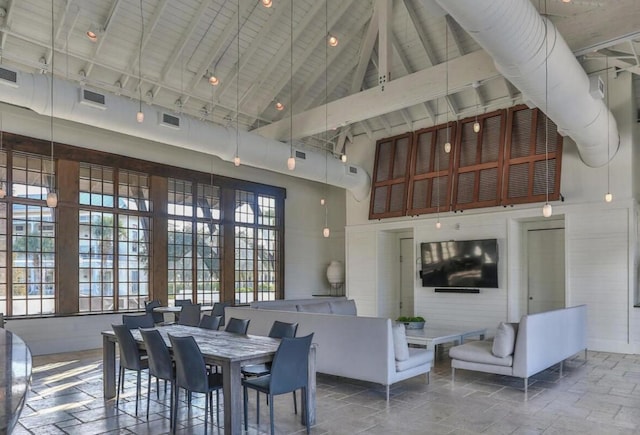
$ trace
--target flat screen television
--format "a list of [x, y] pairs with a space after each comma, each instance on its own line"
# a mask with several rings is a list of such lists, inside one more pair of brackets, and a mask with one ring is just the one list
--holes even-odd
[[498, 248], [496, 239], [487, 239], [483, 240], [453, 241], [429, 242], [421, 243], [421, 274], [423, 287], [465, 287], [498, 288]]

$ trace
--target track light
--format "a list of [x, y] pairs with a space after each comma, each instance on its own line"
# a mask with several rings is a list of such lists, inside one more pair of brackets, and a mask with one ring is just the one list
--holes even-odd
[[273, 4], [273, 1], [271, 0], [261, 0], [262, 5], [266, 8], [271, 8]]
[[215, 86], [219, 85], [220, 81], [219, 80], [214, 74], [210, 74], [208, 81], [210, 85]]
[[280, 111], [284, 110], [285, 107], [284, 104], [279, 101], [276, 101], [275, 106], [276, 110]]
[[337, 37], [331, 34], [329, 34], [328, 37], [327, 42], [328, 40], [328, 45], [332, 47], [336, 47], [337, 46], [339, 42]]

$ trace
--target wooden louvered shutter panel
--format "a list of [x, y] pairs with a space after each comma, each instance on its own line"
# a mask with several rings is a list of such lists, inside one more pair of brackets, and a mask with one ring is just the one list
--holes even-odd
[[480, 133], [473, 132], [474, 117], [461, 121], [455, 149], [456, 160], [454, 177], [453, 200], [453, 209], [467, 209], [500, 205], [500, 199], [506, 111], [501, 110], [477, 117], [481, 127]]
[[369, 219], [376, 219], [401, 216], [405, 215], [405, 209], [407, 190], [407, 172], [411, 147], [411, 132], [396, 137], [384, 139], [377, 142], [374, 169], [374, 178], [372, 184]]
[[[505, 164], [505, 180], [502, 193], [502, 205], [538, 202], [545, 202], [547, 192], [547, 166], [548, 168], [548, 178], [549, 200], [557, 200], [560, 195], [560, 177], [562, 150], [562, 138], [558, 132], [555, 123], [549, 119], [547, 123], [545, 114], [540, 109], [530, 109], [525, 106], [518, 106], [509, 110], [507, 121]], [[545, 134], [545, 124], [548, 128]]]
[[[409, 200], [407, 208], [407, 214], [414, 215], [437, 212], [445, 212], [450, 210], [451, 179], [449, 175], [451, 171], [453, 153], [444, 153], [444, 145], [448, 139], [446, 126], [442, 125], [421, 130], [415, 133], [414, 147], [412, 149], [409, 179]], [[449, 140], [453, 143], [455, 139], [455, 123], [449, 123]]]

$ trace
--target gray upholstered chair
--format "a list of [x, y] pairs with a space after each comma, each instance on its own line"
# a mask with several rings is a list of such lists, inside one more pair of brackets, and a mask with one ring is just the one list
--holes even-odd
[[[149, 373], [148, 380], [147, 403], [147, 407], [146, 411], [148, 420], [149, 414], [149, 406], [151, 390], [151, 376], [155, 377], [156, 380], [161, 379], [165, 381], [165, 394], [166, 392], [166, 382], [168, 381], [170, 385], [170, 427], [173, 427], [173, 410], [174, 406], [173, 399], [173, 394], [175, 375], [175, 371], [172, 358], [164, 340], [158, 330], [154, 329], [141, 329], [140, 331], [144, 342], [148, 357]], [[156, 391], [157, 397], [159, 400], [159, 393], [158, 384], [156, 381]]]
[[[310, 433], [308, 404], [306, 398], [308, 383], [308, 362], [309, 352], [313, 337], [313, 333], [307, 336], [298, 338], [283, 338], [273, 360], [270, 374], [242, 380], [244, 403], [244, 420], [245, 428], [248, 428], [248, 398], [247, 389], [252, 389], [267, 394], [269, 401], [271, 435], [275, 433], [274, 427], [273, 400], [274, 396], [297, 391], [299, 388], [302, 392], [302, 402], [304, 407], [306, 431]], [[259, 399], [256, 404], [257, 422], [259, 425]]]
[[162, 306], [159, 300], [152, 300], [150, 301], [145, 301], [145, 311], [147, 314], [151, 314], [151, 315], [153, 319], [156, 324], [164, 322], [164, 318], [163, 314], [158, 312], [154, 312], [154, 308]]
[[122, 322], [128, 329], [149, 328], [153, 328], [155, 324], [153, 317], [148, 312], [143, 315], [122, 315]]
[[220, 326], [222, 317], [221, 316], [205, 315], [207, 314], [203, 315], [200, 321], [198, 326], [203, 329], [218, 330], [219, 326]]
[[225, 307], [231, 306], [231, 304], [227, 302], [217, 302], [215, 303], [214, 303], [211, 315], [214, 316], [221, 316], [221, 321], [220, 325], [223, 326], [225, 325]]
[[177, 324], [181, 325], [190, 326], [198, 326], [200, 322], [201, 314], [201, 304], [192, 304], [190, 305], [183, 305], [180, 314]]
[[135, 416], [138, 414], [138, 407], [141, 385], [141, 371], [148, 368], [148, 359], [141, 354], [129, 328], [124, 325], [112, 325], [115, 334], [118, 342], [120, 357], [120, 367], [118, 377], [116, 403], [116, 408], [119, 404], [119, 400], [120, 392], [124, 390], [123, 380], [125, 369], [137, 371]]
[[225, 328], [225, 331], [228, 332], [246, 335], [250, 320], [251, 319], [243, 319], [231, 318]]
[[[205, 362], [201, 352], [194, 338], [190, 336], [180, 337], [176, 337], [169, 334], [169, 338], [171, 343], [176, 367], [176, 381], [174, 391], [174, 404], [178, 403], [180, 387], [190, 392], [205, 393], [205, 435], [207, 434], [208, 420], [208, 416], [210, 413], [213, 421], [212, 400], [212, 392], [216, 391], [216, 418], [219, 423], [219, 391], [222, 387], [222, 375], [218, 373], [209, 373], [206, 368]], [[173, 428], [173, 433], [175, 433], [177, 414], [177, 406], [174, 407]]]

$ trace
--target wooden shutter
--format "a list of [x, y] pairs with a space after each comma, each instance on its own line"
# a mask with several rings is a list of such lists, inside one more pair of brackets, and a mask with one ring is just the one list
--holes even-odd
[[414, 145], [411, 154], [411, 165], [409, 175], [409, 190], [407, 210], [407, 215], [415, 215], [427, 213], [450, 211], [451, 205], [451, 173], [453, 161], [453, 152], [445, 153], [444, 146], [448, 138], [453, 145], [455, 138], [455, 123], [448, 123], [448, 131], [446, 125], [442, 125], [420, 130], [415, 133]]
[[[549, 118], [548, 123], [544, 113], [538, 109], [530, 109], [526, 106], [517, 106], [509, 110], [507, 120], [505, 163], [505, 183], [503, 183], [502, 200], [502, 205], [538, 202], [546, 201], [547, 177], [547, 165], [548, 167], [548, 178], [549, 200], [557, 200], [560, 195], [560, 182], [562, 147], [563, 139], [557, 130], [557, 126]], [[545, 124], [548, 130], [545, 135]]]
[[389, 217], [404, 216], [406, 212], [407, 179], [412, 133], [407, 133], [396, 137], [379, 140], [376, 145], [376, 154], [370, 206], [369, 220]]
[[506, 111], [501, 110], [477, 117], [481, 130], [477, 133], [472, 130], [476, 117], [461, 120], [455, 148], [453, 203], [452, 207], [456, 210], [495, 206], [500, 205], [500, 199], [502, 175], [502, 166], [506, 117]]

